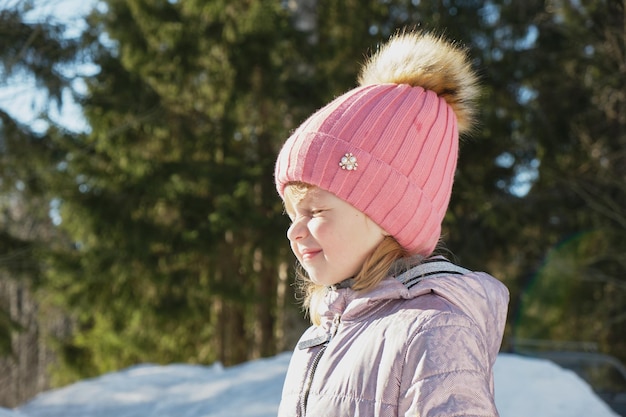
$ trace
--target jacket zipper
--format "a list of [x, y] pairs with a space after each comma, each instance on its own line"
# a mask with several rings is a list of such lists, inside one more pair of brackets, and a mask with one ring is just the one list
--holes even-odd
[[302, 417], [306, 416], [306, 410], [309, 396], [315, 372], [320, 361], [328, 345], [337, 332], [341, 317], [339, 314], [336, 314], [333, 319], [331, 327], [325, 342], [323, 344], [315, 356], [312, 363], [307, 376], [301, 397], [299, 406], [300, 410], [300, 414]]

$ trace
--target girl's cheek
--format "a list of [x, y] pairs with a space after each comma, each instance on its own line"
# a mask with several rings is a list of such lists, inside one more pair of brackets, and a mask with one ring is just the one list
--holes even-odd
[[314, 219], [309, 226], [309, 229], [313, 235], [323, 235], [328, 233], [332, 228], [332, 224], [326, 219], [322, 218]]

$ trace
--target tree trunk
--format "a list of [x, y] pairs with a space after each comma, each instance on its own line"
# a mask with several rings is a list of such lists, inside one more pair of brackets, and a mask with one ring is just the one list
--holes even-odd
[[4, 357], [0, 357], [0, 406], [7, 407], [15, 407], [50, 387], [50, 379], [47, 372], [48, 368], [55, 363], [55, 357], [47, 342], [48, 335], [61, 336], [70, 332], [70, 321], [63, 318], [58, 314], [46, 314], [44, 319], [39, 307], [26, 283], [5, 276], [0, 278], [0, 307], [8, 312], [12, 321], [16, 322], [21, 329], [11, 335], [12, 354]]

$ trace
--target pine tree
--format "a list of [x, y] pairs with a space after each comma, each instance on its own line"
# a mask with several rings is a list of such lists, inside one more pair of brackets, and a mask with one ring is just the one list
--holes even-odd
[[[106, 11], [92, 17], [94, 60], [102, 70], [88, 82], [89, 92], [82, 105], [93, 131], [73, 140], [61, 136], [57, 139], [67, 156], [54, 185], [61, 203], [62, 228], [70, 235], [74, 245], [52, 256], [47, 285], [57, 293], [61, 304], [70, 305], [79, 323], [72, 338], [63, 342], [67, 368], [59, 373], [59, 382], [144, 361], [209, 363], [216, 360], [229, 364], [276, 352], [277, 288], [286, 285], [286, 276], [279, 282], [279, 267], [286, 257], [282, 209], [273, 186], [273, 164], [279, 142], [293, 125], [283, 117], [299, 100], [284, 90], [297, 83], [288, 71], [299, 57], [293, 33], [284, 10], [274, 2], [214, 2], [108, 1]], [[105, 32], [109, 40], [99, 43]]]
[[[528, 71], [529, 84], [536, 96], [528, 105], [528, 133], [536, 140], [539, 178], [527, 199], [546, 211], [534, 213], [535, 234], [543, 235], [544, 250], [547, 254], [544, 265], [539, 270], [522, 306], [529, 313], [522, 317], [528, 320], [519, 331], [525, 336], [562, 339], [580, 338], [598, 343], [600, 349], [626, 359], [624, 345], [626, 317], [622, 314], [626, 300], [626, 282], [623, 277], [626, 266], [624, 235], [626, 224], [626, 168], [626, 157], [625, 74], [626, 40], [624, 36], [624, 1], [600, 0], [581, 4], [560, 1], [542, 15], [540, 34], [533, 57], [533, 71]], [[545, 310], [553, 311], [552, 326], [531, 326], [529, 321], [542, 320]], [[562, 295], [550, 298], [549, 294], [555, 291]], [[529, 237], [532, 231], [528, 228], [524, 232]]]
[[[41, 95], [49, 97], [49, 106], [43, 106], [42, 113], [33, 116], [40, 126], [46, 124], [48, 109], [63, 106], [62, 94], [70, 88], [72, 80], [63, 69], [76, 62], [79, 45], [77, 39], [67, 36], [65, 23], [45, 17], [37, 1], [3, 2], [0, 8], [0, 87], [2, 91], [0, 116], [0, 405], [13, 407], [49, 386], [46, 369], [55, 360], [46, 337], [48, 333], [59, 335], [67, 329], [63, 324], [64, 316], [39, 303], [35, 296], [42, 277], [41, 259], [47, 247], [63, 240], [53, 226], [48, 215], [50, 195], [46, 186], [47, 178], [60, 160], [60, 155], [49, 134], [39, 128], [14, 119], [17, 110], [14, 101], [25, 89], [14, 89], [8, 94], [4, 87], [15, 87], [23, 80], [32, 80]], [[40, 320], [45, 312], [46, 320]]]

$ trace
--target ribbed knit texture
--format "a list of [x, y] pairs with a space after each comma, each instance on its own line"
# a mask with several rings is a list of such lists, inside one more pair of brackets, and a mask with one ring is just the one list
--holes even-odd
[[[304, 122], [285, 143], [278, 157], [275, 172], [277, 191], [284, 198], [284, 187], [288, 182], [299, 181], [315, 185], [336, 195], [366, 214], [411, 253], [431, 255], [441, 235], [441, 224], [449, 202], [458, 153], [458, 133], [456, 116], [446, 102], [433, 92], [404, 84], [379, 84], [356, 88], [335, 99]], [[346, 153], [351, 153], [357, 158], [358, 168], [354, 170], [342, 169], [339, 162]]]

